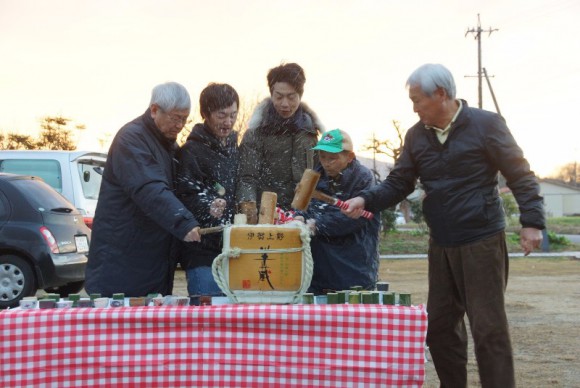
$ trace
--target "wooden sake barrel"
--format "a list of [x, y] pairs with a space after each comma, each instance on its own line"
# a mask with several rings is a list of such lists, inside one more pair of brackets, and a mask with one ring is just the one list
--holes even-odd
[[256, 225], [232, 225], [224, 228], [223, 251], [214, 261], [212, 270], [214, 278], [224, 293], [235, 303], [296, 303], [301, 301], [303, 293], [307, 291], [311, 281], [313, 264], [310, 249], [310, 237], [308, 228], [298, 221], [281, 225], [260, 224]]

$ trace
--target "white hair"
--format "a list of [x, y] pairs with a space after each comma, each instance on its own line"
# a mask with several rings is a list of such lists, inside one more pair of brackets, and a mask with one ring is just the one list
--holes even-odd
[[189, 93], [184, 86], [176, 82], [167, 82], [156, 86], [153, 88], [151, 97], [150, 106], [154, 104], [159, 106], [163, 111], [168, 112], [175, 110], [191, 110], [191, 101]]
[[449, 99], [455, 99], [456, 93], [456, 88], [453, 76], [447, 68], [440, 64], [424, 64], [415, 70], [409, 77], [406, 83], [406, 87], [419, 86], [424, 94], [431, 97], [437, 88], [441, 88], [445, 90]]

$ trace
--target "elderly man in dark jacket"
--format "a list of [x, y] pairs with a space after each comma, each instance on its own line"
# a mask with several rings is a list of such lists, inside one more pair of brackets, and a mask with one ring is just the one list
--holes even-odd
[[512, 351], [504, 302], [504, 294], [507, 283], [509, 262], [505, 240], [505, 218], [498, 188], [498, 171], [503, 174], [518, 203], [521, 214], [521, 244], [526, 255], [540, 246], [545, 225], [542, 199], [537, 180], [502, 117], [490, 112], [468, 107], [466, 101], [455, 99], [455, 85], [451, 72], [441, 65], [427, 64], [418, 68], [408, 79], [409, 96], [420, 119], [406, 134], [404, 148], [391, 173], [381, 184], [348, 201], [349, 207], [345, 213], [357, 218], [365, 206], [370, 212], [385, 209], [399, 202], [414, 190], [417, 177], [421, 180], [426, 196], [423, 202], [423, 212], [430, 229], [429, 264], [428, 326], [427, 341], [442, 387], [467, 387], [467, 336], [464, 315], [469, 319], [482, 387], [515, 387]]
[[174, 238], [187, 241], [200, 241], [198, 222], [174, 194], [174, 153], [177, 147], [175, 140], [185, 123], [190, 111], [190, 98], [186, 89], [180, 84], [172, 82], [156, 86], [153, 90], [149, 109], [141, 116], [122, 127], [115, 137], [109, 151], [94, 220], [89, 258], [87, 266], [85, 288], [88, 293], [100, 293], [104, 296], [110, 296], [114, 293], [123, 293], [127, 296], [144, 296], [150, 293], [170, 294], [173, 274], [170, 252]]
[[[337, 290], [348, 289], [353, 286], [360, 286], [368, 290], [374, 289], [378, 279], [379, 253], [378, 249], [380, 221], [378, 214], [370, 220], [362, 218], [354, 220], [342, 214], [338, 207], [332, 206], [313, 198], [306, 212], [298, 212], [298, 216], [303, 216], [313, 233], [311, 248], [314, 264], [313, 275], [309, 292], [320, 294], [326, 289]], [[372, 172], [356, 159], [351, 138], [345, 131], [334, 129], [323, 134], [315, 148], [319, 153], [320, 164], [314, 169], [321, 174], [316, 190], [343, 200], [350, 198], [373, 186], [375, 182]]]
[[[240, 147], [239, 182], [237, 192], [237, 201], [259, 203], [263, 191], [276, 192], [278, 204], [282, 209], [289, 209], [294, 195], [294, 190], [308, 164], [309, 152], [316, 144], [319, 133], [323, 128], [315, 113], [301, 100], [304, 91], [305, 75], [303, 70], [298, 64], [291, 63], [281, 65], [270, 70], [267, 76], [271, 97], [264, 100], [258, 105], [251, 116], [247, 130], [244, 134]], [[310, 158], [314, 166], [314, 158]]]

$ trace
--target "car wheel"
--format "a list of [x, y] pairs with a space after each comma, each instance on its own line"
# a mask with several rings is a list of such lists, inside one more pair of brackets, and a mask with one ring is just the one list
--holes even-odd
[[20, 257], [11, 255], [0, 256], [0, 308], [15, 307], [19, 305], [19, 301], [24, 297], [34, 295], [36, 292], [35, 279], [33, 271], [30, 265]]
[[48, 293], [58, 293], [62, 298], [66, 297], [70, 294], [73, 294], [78, 293], [83, 289], [84, 285], [84, 281], [80, 281], [76, 282], [73, 282], [62, 286], [44, 289]]

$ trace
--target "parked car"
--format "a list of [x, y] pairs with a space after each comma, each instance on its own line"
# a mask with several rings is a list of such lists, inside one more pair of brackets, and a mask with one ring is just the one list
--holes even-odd
[[17, 306], [23, 297], [35, 295], [38, 289], [43, 289], [49, 292], [57, 292], [65, 296], [71, 293], [77, 293], [83, 288], [85, 271], [91, 236], [91, 231], [83, 221], [81, 213], [67, 200], [50, 186], [37, 177], [0, 173], [0, 308]]
[[107, 154], [98, 152], [81, 151], [45, 150], [1, 150], [0, 155], [0, 172], [38, 176], [69, 200], [82, 213], [86, 224], [91, 228], [98, 198], [102, 177], [103, 170], [105, 165]]

